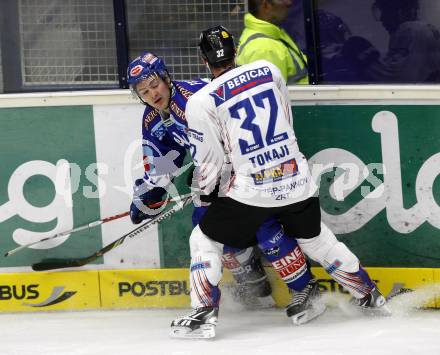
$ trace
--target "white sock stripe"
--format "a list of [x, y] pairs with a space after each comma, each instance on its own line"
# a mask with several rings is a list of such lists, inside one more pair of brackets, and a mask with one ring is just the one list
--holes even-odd
[[[199, 300], [203, 305], [207, 306], [212, 305], [212, 302], [210, 294], [211, 294], [210, 284], [203, 269], [198, 269], [194, 271], [193, 271], [196, 289]], [[201, 262], [201, 257], [197, 257], [197, 262]]]
[[[204, 305], [206, 304], [204, 299], [203, 292], [203, 288], [201, 291], [199, 286], [200, 280], [198, 283], [198, 276], [197, 271], [193, 271], [191, 272], [192, 284], [193, 290], [196, 295], [196, 296], [200, 303]], [[194, 258], [196, 263], [199, 262], [199, 257], [196, 257]]]
[[201, 287], [204, 300], [204, 304], [207, 306], [210, 305], [210, 296], [209, 283], [206, 277], [205, 271], [201, 269], [197, 272], [199, 283], [200, 281], [200, 287]]
[[359, 276], [349, 273], [337, 270], [330, 275], [339, 283], [348, 289], [358, 293], [361, 295], [365, 295], [369, 293], [371, 289]]

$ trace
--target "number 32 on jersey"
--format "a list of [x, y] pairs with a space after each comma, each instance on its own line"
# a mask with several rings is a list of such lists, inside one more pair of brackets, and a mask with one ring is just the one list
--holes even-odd
[[[254, 152], [263, 148], [285, 140], [288, 138], [287, 132], [284, 132], [276, 134], [275, 131], [278, 114], [278, 105], [272, 88], [253, 95], [251, 98], [246, 98], [236, 103], [229, 108], [230, 117], [243, 121], [240, 127], [244, 130], [252, 133], [253, 142], [240, 138], [238, 139], [240, 148], [242, 155]], [[269, 117], [265, 131], [266, 133], [263, 139], [262, 127], [255, 123], [256, 113], [254, 107], [255, 106], [269, 111]], [[240, 113], [245, 113], [241, 115]]]

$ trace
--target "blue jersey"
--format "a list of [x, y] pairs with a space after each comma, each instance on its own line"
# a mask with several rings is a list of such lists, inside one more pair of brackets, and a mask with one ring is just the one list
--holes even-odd
[[205, 86], [207, 82], [200, 80], [194, 80], [190, 81], [173, 81], [169, 108], [170, 114], [147, 106], [142, 117], [143, 155], [143, 159], [145, 171], [145, 180], [152, 189], [157, 186], [164, 187], [170, 183], [174, 175], [183, 164], [187, 149], [189, 149], [189, 141], [187, 135], [187, 121], [185, 115], [186, 104], [190, 96]]

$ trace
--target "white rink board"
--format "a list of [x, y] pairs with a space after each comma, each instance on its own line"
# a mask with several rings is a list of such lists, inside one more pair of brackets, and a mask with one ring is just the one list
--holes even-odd
[[[101, 216], [111, 216], [129, 209], [132, 197], [134, 180], [142, 177], [144, 173], [141, 148], [142, 141], [141, 132], [142, 115], [144, 109], [143, 105], [138, 104], [134, 105], [94, 105], [93, 109], [97, 162], [102, 164], [102, 169], [99, 173], [100, 179], [100, 188], [105, 185], [105, 189], [100, 198], [100, 210]], [[157, 226], [156, 224], [142, 234], [128, 241], [123, 247], [119, 247], [104, 255], [104, 266], [114, 268], [160, 268], [160, 258]], [[118, 236], [122, 236], [136, 227], [130, 222], [128, 217], [102, 225], [103, 246], [109, 244]]]

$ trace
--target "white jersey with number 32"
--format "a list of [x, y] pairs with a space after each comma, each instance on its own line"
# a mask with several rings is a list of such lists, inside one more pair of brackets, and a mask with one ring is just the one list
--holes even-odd
[[195, 164], [199, 168], [198, 179], [199, 185], [206, 194], [213, 191], [220, 178], [224, 179], [225, 172], [233, 171], [228, 176], [226, 184], [222, 181], [222, 192], [231, 198], [246, 204], [264, 207], [283, 206], [304, 200], [316, 193], [316, 186], [311, 178], [307, 160], [299, 150], [292, 124], [292, 114], [286, 85], [277, 67], [265, 60], [260, 60], [253, 63], [238, 67], [224, 73], [192, 96], [186, 105], [186, 116], [189, 128], [188, 135]]

